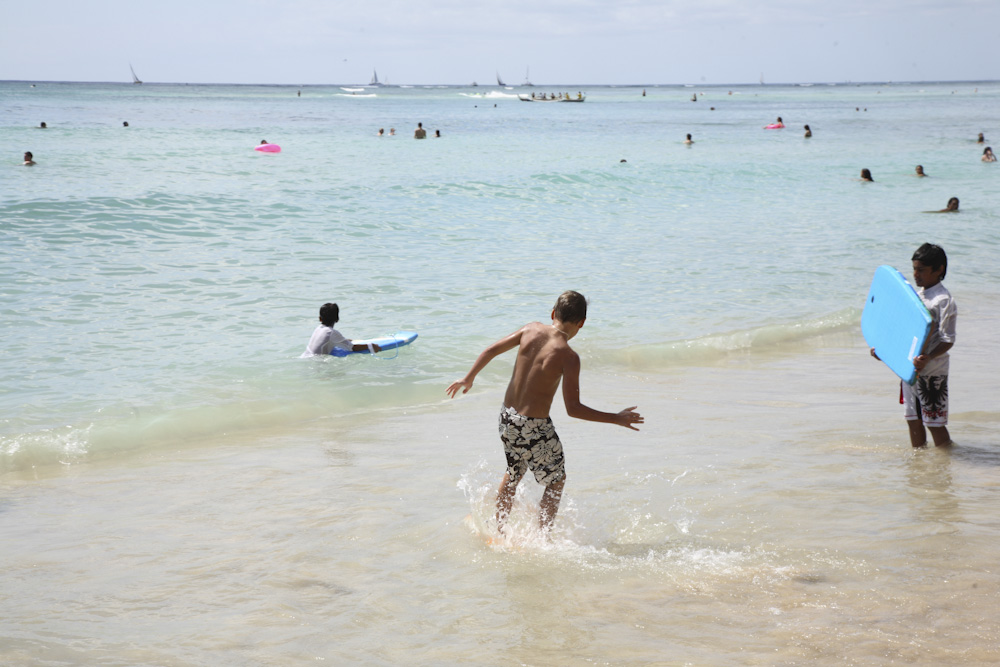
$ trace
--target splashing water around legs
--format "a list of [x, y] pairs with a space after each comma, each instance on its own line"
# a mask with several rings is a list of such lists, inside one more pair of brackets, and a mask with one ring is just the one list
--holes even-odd
[[[549, 533], [556, 516], [562, 496], [565, 480], [547, 485], [540, 500], [539, 517], [539, 528], [545, 534]], [[512, 507], [518, 484], [521, 480], [512, 481], [509, 474], [505, 472], [498, 491], [495, 519], [497, 524], [498, 531], [503, 532]]]

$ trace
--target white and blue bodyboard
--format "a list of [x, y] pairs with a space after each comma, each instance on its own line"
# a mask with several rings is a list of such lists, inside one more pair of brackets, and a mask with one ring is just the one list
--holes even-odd
[[916, 371], [912, 362], [913, 358], [920, 355], [932, 325], [932, 317], [915, 291], [899, 271], [888, 265], [883, 265], [876, 269], [862, 315], [861, 325], [863, 335], [867, 343], [890, 369], [904, 381], [911, 385], [916, 381]]
[[[363, 345], [374, 344], [378, 345], [381, 350], [389, 350], [410, 344], [419, 336], [416, 332], [408, 331], [402, 331], [392, 335], [378, 338], [359, 340], [351, 340], [355, 344], [361, 344]], [[330, 353], [332, 356], [343, 357], [353, 354], [368, 354], [371, 352], [367, 349], [358, 351], [346, 350], [338, 348], [334, 348]]]

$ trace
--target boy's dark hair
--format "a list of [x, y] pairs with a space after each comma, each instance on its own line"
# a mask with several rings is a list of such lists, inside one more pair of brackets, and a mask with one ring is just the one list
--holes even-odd
[[562, 322], [571, 323], [581, 322], [587, 317], [587, 300], [583, 295], [575, 291], [570, 290], [565, 292], [559, 296], [554, 307], [554, 314], [556, 319]]
[[333, 303], [326, 303], [320, 308], [319, 315], [320, 321], [326, 326], [332, 327], [339, 319], [339, 308], [337, 304]]
[[925, 243], [916, 250], [911, 259], [913, 261], [918, 261], [922, 264], [936, 270], [941, 267], [944, 267], [941, 277], [942, 281], [945, 277], [947, 272], [947, 257], [945, 251], [940, 246], [929, 243]]

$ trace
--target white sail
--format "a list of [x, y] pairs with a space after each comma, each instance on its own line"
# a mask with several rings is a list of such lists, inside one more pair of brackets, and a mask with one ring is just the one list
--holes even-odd
[[521, 85], [529, 87], [533, 87], [534, 85], [530, 80], [530, 67], [526, 67], [526, 74], [524, 83]]
[[499, 72], [497, 72], [497, 82], [498, 86], [506, 86], [506, 85], [499, 74]]
[[131, 64], [129, 65], [132, 76], [133, 80], [133, 84], [142, 84], [143, 82], [137, 77]]

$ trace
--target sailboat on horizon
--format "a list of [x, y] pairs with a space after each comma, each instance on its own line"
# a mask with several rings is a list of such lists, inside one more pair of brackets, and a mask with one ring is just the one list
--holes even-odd
[[529, 87], [534, 87], [534, 85], [530, 80], [529, 76], [530, 72], [530, 67], [526, 67], [526, 73], [525, 80], [522, 86]]
[[140, 84], [144, 83], [135, 75], [134, 69], [130, 63], [129, 65], [133, 80], [133, 84]]
[[497, 82], [498, 86], [505, 87], [507, 86], [500, 76], [498, 70], [496, 74]]
[[368, 85], [371, 87], [383, 87], [389, 84], [386, 82], [380, 82], [377, 75], [377, 71], [373, 68], [373, 77]]

